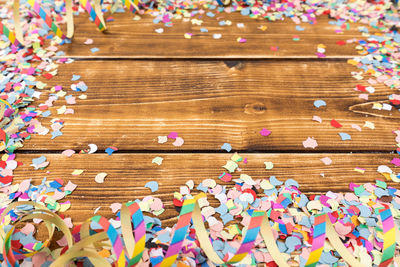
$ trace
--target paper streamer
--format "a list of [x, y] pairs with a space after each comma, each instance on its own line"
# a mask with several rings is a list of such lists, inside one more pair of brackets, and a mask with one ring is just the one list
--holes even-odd
[[16, 35], [13, 31], [9, 30], [0, 20], [0, 34], [4, 34], [9, 40], [10, 42], [16, 46], [20, 45], [19, 44], [18, 40], [16, 39]]
[[[130, 0], [122, 0], [122, 2], [127, 8], [130, 12], [135, 13], [139, 10], [138, 4], [139, 2], [139, 0], [134, 0], [134, 2], [133, 2]], [[118, 1], [120, 0], [116, 0]]]
[[[143, 215], [138, 204], [132, 202], [122, 206], [120, 212], [122, 237], [107, 219], [101, 216], [94, 216], [82, 224], [80, 231], [80, 241], [74, 244], [72, 235], [64, 222], [60, 217], [43, 206], [33, 202], [16, 202], [9, 205], [0, 217], [2, 224], [0, 228], [0, 235], [3, 241], [0, 245], [7, 266], [18, 266], [18, 259], [31, 256], [40, 251], [46, 249], [54, 233], [55, 227], [64, 233], [68, 244], [67, 250], [58, 257], [50, 266], [66, 266], [71, 260], [82, 257], [86, 257], [96, 266], [112, 266], [109, 262], [96, 252], [100, 249], [111, 247], [116, 259], [113, 265], [119, 267], [134, 266], [140, 263], [142, 255], [145, 249], [145, 238], [146, 228]], [[272, 258], [278, 266], [290, 267], [278, 249], [271, 226], [265, 211], [249, 210], [250, 222], [244, 233], [241, 244], [235, 254], [226, 260], [221, 259], [214, 250], [203, 221], [199, 200], [206, 197], [206, 193], [201, 193], [194, 198], [185, 200], [182, 206], [174, 234], [164, 258], [154, 265], [158, 267], [165, 267], [173, 265], [178, 256], [189, 229], [191, 221], [201, 248], [209, 260], [218, 265], [238, 263], [249, 254], [259, 233], [262, 237]], [[348, 264], [354, 267], [359, 267], [363, 266], [349, 251], [344, 245], [335, 231], [328, 214], [320, 214], [315, 216], [313, 228], [313, 235], [312, 250], [305, 266], [317, 266], [327, 236], [332, 246]], [[14, 251], [11, 246], [12, 236], [15, 228], [21, 223], [35, 218], [41, 218], [45, 223], [49, 232], [49, 237], [40, 247], [33, 251]], [[384, 237], [384, 246], [382, 254], [382, 260], [379, 266], [387, 266], [394, 260], [399, 263], [400, 257], [394, 258], [396, 243], [400, 244], [399, 230], [395, 226], [390, 208], [385, 207], [378, 211], [382, 222]], [[36, 208], [18, 218], [8, 232], [4, 234], [4, 226], [11, 220], [8, 212], [21, 205], [31, 205]], [[102, 232], [90, 231], [91, 223], [97, 223], [101, 228]]]
[[312, 247], [311, 252], [305, 266], [308, 267], [313, 267], [317, 265], [322, 254], [326, 236], [326, 220], [327, 216], [325, 214], [321, 214], [319, 215], [318, 215], [314, 218], [313, 237]]
[[[61, 30], [54, 22], [50, 14], [44, 10], [36, 0], [28, 0], [27, 3], [32, 7], [35, 12], [46, 24], [55, 34], [57, 36], [62, 39], [68, 38], [72, 38], [74, 32], [73, 15], [72, 4], [72, 0], [66, 0], [67, 29], [67, 36], [65, 36]], [[19, 6], [19, 0], [14, 0], [13, 5], [13, 13], [16, 39], [24, 46], [24, 41], [23, 34], [20, 21]]]
[[95, 7], [94, 9], [89, 0], [80, 0], [80, 2], [82, 6], [89, 14], [89, 15], [92, 19], [100, 31], [102, 31], [106, 30], [105, 22], [104, 21], [103, 14], [101, 8], [100, 0], [95, 0]]
[[222, 6], [224, 6], [225, 4], [225, 6], [230, 4], [230, 1], [232, 0], [227, 0], [221, 1], [223, 0], [217, 0], [217, 3]]

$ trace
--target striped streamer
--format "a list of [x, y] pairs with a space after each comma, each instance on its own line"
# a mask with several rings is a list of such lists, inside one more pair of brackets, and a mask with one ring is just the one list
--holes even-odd
[[9, 40], [10, 42], [16, 46], [20, 45], [19, 44], [18, 39], [17, 41], [16, 36], [14, 32], [9, 30], [0, 20], [0, 34], [4, 34]]
[[92, 19], [100, 31], [102, 31], [106, 30], [106, 29], [103, 17], [99, 0], [96, 0], [96, 1], [95, 5], [96, 9], [92, 6], [89, 0], [79, 0], [82, 6], [89, 14], [89, 15]]
[[[64, 222], [56, 215], [49, 211], [40, 210], [46, 214], [39, 214], [33, 211], [19, 219], [20, 222], [36, 218], [40, 218], [48, 225], [50, 240], [56, 226], [67, 236], [68, 244], [68, 250], [53, 262], [49, 267], [66, 266], [70, 260], [81, 257], [86, 257], [96, 266], [112, 267], [109, 262], [93, 251], [93, 247], [98, 249], [111, 243], [116, 260], [112, 265], [117, 267], [134, 266], [140, 263], [142, 255], [145, 249], [145, 243], [146, 227], [144, 223], [144, 218], [138, 203], [130, 203], [122, 206], [120, 214], [121, 222], [122, 238], [106, 218], [99, 216], [95, 216], [83, 223], [80, 232], [81, 241], [73, 245], [72, 236]], [[176, 261], [191, 224], [192, 223], [201, 248], [208, 259], [217, 265], [222, 265], [238, 263], [249, 254], [257, 237], [260, 233], [274, 262], [279, 266], [290, 267], [279, 251], [271, 226], [265, 211], [249, 210], [248, 212], [251, 217], [249, 225], [246, 230], [240, 246], [234, 255], [225, 261], [220, 258], [213, 248], [207, 231], [204, 224], [199, 203], [200, 199], [207, 196], [202, 192], [193, 199], [188, 199], [184, 201], [170, 245], [164, 257], [154, 266], [159, 267], [172, 266]], [[325, 238], [329, 239], [331, 245], [341, 256], [343, 260], [353, 267], [364, 267], [361, 263], [354, 257], [344, 245], [336, 233], [328, 214], [315, 215], [313, 230], [312, 250], [306, 263], [306, 267], [317, 266], [324, 246]], [[393, 261], [395, 250], [396, 240], [400, 240], [391, 212], [389, 208], [384, 208], [379, 211], [379, 215], [382, 222], [384, 240], [382, 260], [379, 267], [386, 267]], [[23, 252], [12, 250], [11, 243], [14, 229], [18, 226], [18, 222], [5, 235], [0, 228], [0, 234], [4, 241], [1, 245], [5, 262], [10, 266], [18, 266], [18, 260], [24, 257]], [[95, 222], [102, 227], [102, 232], [91, 234], [89, 229], [91, 222]], [[22, 204], [12, 203], [0, 217], [0, 221], [3, 221], [4, 216], [14, 207]], [[33, 253], [38, 252], [50, 242], [46, 241], [43, 246]], [[30, 203], [36, 204], [32, 202], [24, 202], [25, 205]], [[110, 242], [102, 242], [108, 238]]]
[[122, 2], [127, 8], [131, 13], [135, 13], [139, 10], [138, 6], [139, 0], [134, 0], [134, 2], [133, 2], [130, 0], [122, 0]]
[[322, 254], [323, 249], [326, 236], [326, 218], [327, 218], [325, 214], [321, 214], [319, 215], [318, 215], [314, 218], [313, 237], [312, 247], [311, 252], [305, 266], [308, 267], [316, 267]]
[[393, 260], [395, 252], [396, 240], [396, 234], [394, 221], [392, 215], [392, 214], [389, 208], [385, 208], [387, 209], [380, 210], [380, 212], [379, 213], [383, 228], [383, 232], [384, 240], [382, 258], [379, 267], [384, 267], [389, 266], [389, 265]]
[[43, 20], [46, 24], [56, 35], [62, 39], [65, 39], [66, 37], [61, 30], [54, 22], [50, 14], [47, 13], [39, 4], [36, 0], [28, 0], [28, 3], [34, 10]]

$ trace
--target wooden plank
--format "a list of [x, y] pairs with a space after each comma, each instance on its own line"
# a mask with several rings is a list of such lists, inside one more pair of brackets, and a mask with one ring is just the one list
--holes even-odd
[[[301, 143], [309, 137], [315, 137], [319, 145], [314, 151], [393, 151], [395, 143], [392, 131], [398, 128], [398, 119], [390, 119], [357, 113], [357, 105], [365, 102], [354, 89], [357, 83], [367, 85], [365, 81], [358, 82], [349, 75], [356, 68], [341, 61], [318, 61], [272, 60], [227, 62], [219, 61], [79, 61], [59, 67], [59, 75], [50, 80], [49, 86], [60, 84], [65, 88], [70, 87], [72, 74], [79, 74], [88, 85], [87, 100], [77, 100], [78, 104], [68, 106], [75, 109], [75, 115], [57, 115], [56, 109], [65, 104], [65, 99], [58, 100], [49, 119], [44, 119], [44, 125], [49, 126], [49, 120], [55, 118], [65, 119], [64, 135], [50, 141], [51, 135], [42, 136], [36, 135], [22, 148], [28, 150], [46, 150], [85, 149], [89, 143], [96, 143], [102, 151], [109, 146], [115, 146], [122, 150], [218, 150], [224, 142], [231, 143], [234, 150], [276, 151], [287, 150], [300, 151], [305, 149]], [[157, 144], [157, 136], [166, 134], [176, 130], [185, 141], [183, 147], [174, 147], [171, 141], [165, 144]], [[385, 100], [392, 91], [378, 84], [375, 93], [370, 95], [370, 101]], [[361, 133], [351, 128], [352, 124], [364, 125], [366, 120], [375, 123], [375, 131], [364, 127]], [[352, 136], [352, 141], [341, 141], [338, 132], [346, 132]], [[316, 99], [326, 100], [327, 106], [317, 109], [313, 104]], [[263, 127], [273, 131], [269, 137], [262, 137], [259, 132]], [[329, 124], [334, 118], [344, 126], [337, 130]], [[322, 124], [312, 120], [314, 114], [324, 119]], [[392, 112], [382, 112], [389, 117], [397, 112], [394, 108]], [[361, 108], [377, 114], [372, 108]], [[238, 64], [231, 68], [226, 64]]]
[[[107, 23], [108, 30], [105, 34], [97, 31], [96, 27], [88, 18], [87, 13], [75, 18], [75, 35], [72, 43], [62, 46], [69, 57], [88, 58], [214, 58], [316, 58], [317, 44], [327, 45], [326, 52], [327, 57], [340, 58], [347, 58], [356, 56], [355, 44], [349, 44], [342, 46], [335, 44], [339, 40], [344, 40], [362, 37], [357, 29], [358, 24], [351, 24], [351, 28], [340, 34], [334, 33], [338, 26], [330, 25], [328, 16], [319, 16], [317, 25], [303, 24], [304, 31], [295, 30], [295, 24], [290, 20], [284, 21], [268, 22], [263, 19], [251, 19], [238, 13], [226, 14], [220, 14], [213, 18], [203, 15], [204, 23], [200, 26], [180, 20], [176, 20], [173, 27], [165, 27], [161, 24], [154, 24], [152, 15], [143, 15], [141, 20], [133, 21], [133, 15], [127, 12], [122, 14], [112, 14], [115, 21]], [[232, 20], [232, 26], [220, 26], [218, 22], [222, 20]], [[84, 41], [88, 38], [95, 40], [93, 45], [84, 45]], [[184, 39], [184, 33], [193, 33], [192, 39]], [[237, 37], [248, 39], [246, 43], [237, 43]], [[93, 47], [99, 47], [99, 51], [93, 54], [89, 49]], [[214, 39], [212, 34], [222, 34], [222, 39]], [[154, 31], [159, 28], [164, 28], [164, 33], [159, 34]], [[271, 46], [278, 46], [280, 50], [276, 52], [271, 50]], [[237, 28], [236, 23], [244, 23], [245, 28]], [[201, 33], [199, 28], [207, 28], [209, 33]], [[293, 35], [298, 35], [301, 41], [293, 41]], [[258, 29], [262, 25], [269, 27], [266, 31]]]
[[[111, 156], [101, 153], [94, 154], [75, 154], [70, 158], [57, 154], [19, 154], [17, 160], [25, 163], [15, 171], [15, 182], [31, 177], [33, 183], [40, 183], [43, 177], [51, 180], [59, 177], [65, 181], [70, 180], [79, 186], [68, 198], [72, 203], [72, 209], [67, 212], [76, 222], [81, 222], [92, 215], [94, 210], [100, 206], [99, 214], [111, 217], [110, 204], [116, 202], [122, 203], [149, 195], [161, 198], [166, 206], [166, 212], [161, 216], [162, 220], [170, 225], [175, 221], [177, 215], [172, 206], [173, 193], [189, 180], [193, 180], [197, 186], [202, 180], [209, 178], [214, 179], [223, 184], [232, 185], [218, 180], [218, 176], [225, 170], [221, 166], [225, 164], [232, 154], [215, 154], [211, 153], [201, 154], [121, 154], [116, 153]], [[394, 156], [389, 154], [245, 154], [240, 154], [249, 161], [238, 165], [243, 171], [232, 174], [234, 178], [239, 177], [240, 173], [245, 173], [256, 179], [266, 178], [275, 175], [279, 180], [294, 179], [299, 182], [301, 191], [308, 194], [331, 191], [338, 192], [349, 192], [348, 186], [349, 182], [361, 184], [374, 181], [378, 178], [383, 178], [376, 170], [379, 165], [387, 165]], [[33, 171], [33, 167], [30, 166], [32, 158], [45, 155], [50, 164], [45, 170]], [[158, 181], [160, 190], [152, 194], [144, 185], [150, 181]], [[100, 185], [94, 181], [94, 177], [101, 172], [109, 173], [104, 183]], [[334, 162], [329, 166], [325, 166], [320, 159], [328, 155]], [[152, 159], [157, 156], [165, 158], [160, 166], [152, 163]], [[271, 171], [265, 169], [264, 161], [270, 161], [274, 163], [274, 167]], [[84, 173], [79, 176], [71, 176], [73, 169], [83, 169]], [[361, 174], [352, 170], [356, 167], [365, 168], [365, 173]], [[399, 188], [398, 184], [388, 181], [389, 185]], [[210, 200], [213, 205], [217, 205], [216, 200]]]

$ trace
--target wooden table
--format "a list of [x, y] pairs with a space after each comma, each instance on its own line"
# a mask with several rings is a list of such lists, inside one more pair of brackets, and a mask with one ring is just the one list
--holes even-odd
[[[79, 187], [68, 197], [73, 206], [67, 213], [78, 223], [91, 216], [96, 208], [101, 207], [97, 213], [111, 218], [110, 204], [116, 202], [122, 203], [151, 194], [144, 186], [148, 181], [157, 181], [161, 187], [153, 195], [162, 199], [166, 205], [166, 212], [159, 217], [170, 226], [176, 222], [177, 213], [172, 206], [173, 193], [190, 178], [198, 185], [205, 177], [217, 180], [232, 152], [238, 152], [249, 160], [243, 168], [243, 172], [256, 178], [264, 178], [274, 175], [281, 180], [292, 178], [298, 180], [301, 191], [311, 194], [329, 191], [347, 192], [349, 183], [367, 183], [383, 177], [375, 171], [380, 164], [389, 165], [395, 145], [393, 130], [397, 129], [399, 116], [393, 111], [394, 117], [386, 116], [378, 111], [371, 114], [371, 106], [374, 101], [385, 101], [391, 90], [381, 85], [377, 85], [367, 104], [353, 88], [358, 84], [367, 85], [366, 81], [356, 81], [350, 73], [358, 70], [346, 61], [356, 55], [355, 44], [337, 45], [337, 41], [360, 37], [356, 24], [342, 34], [335, 34], [336, 26], [329, 24], [328, 17], [320, 17], [316, 25], [303, 24], [305, 31], [297, 31], [293, 22], [289, 21], [269, 23], [235, 14], [221, 14], [219, 19], [230, 19], [234, 26], [219, 26], [217, 19], [205, 17], [203, 26], [196, 26], [189, 22], [176, 21], [171, 28], [153, 24], [152, 17], [147, 15], [134, 22], [132, 14], [113, 14], [115, 21], [108, 23], [108, 33], [99, 33], [84, 13], [76, 19], [76, 32], [73, 43], [62, 47], [68, 56], [75, 59], [74, 63], [60, 65], [58, 75], [48, 81], [48, 85], [70, 87], [72, 74], [79, 74], [88, 86], [87, 100], [77, 100], [74, 115], [57, 115], [56, 109], [67, 103], [60, 99], [51, 110], [53, 115], [43, 120], [48, 127], [52, 118], [65, 119], [64, 135], [53, 140], [48, 136], [35, 135], [17, 152], [19, 160], [25, 164], [16, 171], [16, 181], [31, 177], [36, 184], [45, 176], [49, 179], [59, 178], [76, 183]], [[174, 147], [171, 141], [165, 144], [158, 144], [156, 136], [167, 135], [174, 130], [186, 141], [182, 147]], [[91, 143], [97, 144], [99, 151], [94, 154], [76, 154], [69, 158], [62, 156], [61, 151], [68, 149], [81, 150]], [[51, 164], [44, 170], [33, 171], [30, 165], [32, 158], [45, 155]], [[315, 137], [319, 146], [315, 149], [305, 149], [301, 143], [309, 137]], [[364, 125], [366, 121], [374, 122], [375, 129], [364, 128], [359, 132], [351, 128], [352, 124]], [[319, 59], [316, 55], [318, 43], [326, 45], [326, 58]], [[104, 184], [94, 182], [95, 175], [101, 172], [109, 173]], [[109, 156], [103, 152], [108, 146], [115, 146], [120, 150]], [[326, 100], [327, 106], [317, 109], [313, 104], [316, 99]], [[338, 132], [348, 132], [353, 140], [341, 141]], [[220, 149], [223, 143], [230, 143], [233, 149], [230, 154]], [[263, 127], [271, 130], [272, 134], [266, 138], [258, 133]], [[338, 130], [329, 124], [332, 119], [339, 121], [344, 127]], [[164, 158], [161, 167], [151, 162], [156, 155]], [[330, 157], [333, 162], [329, 167], [321, 162], [322, 157]], [[273, 161], [273, 170], [265, 170], [264, 161]], [[73, 169], [83, 169], [84, 173], [79, 176], [71, 176]], [[195, 33], [191, 40], [183, 38], [186, 32]], [[212, 38], [212, 33], [222, 33], [222, 38], [218, 40]], [[94, 40], [93, 46], [83, 44], [88, 37]], [[323, 123], [312, 121], [314, 115], [321, 116]], [[355, 167], [366, 168], [365, 174], [354, 171]], [[247, 38], [247, 43], [237, 43], [237, 37]], [[210, 33], [200, 33], [200, 27], [208, 28]], [[165, 33], [157, 34], [155, 29], [163, 27]], [[293, 41], [293, 35], [300, 35], [301, 41]], [[99, 52], [91, 53], [92, 47], [99, 47]], [[270, 46], [279, 46], [279, 51], [272, 51]], [[235, 23], [243, 23], [245, 28], [238, 28]], [[265, 31], [258, 29], [263, 25], [269, 28]]]

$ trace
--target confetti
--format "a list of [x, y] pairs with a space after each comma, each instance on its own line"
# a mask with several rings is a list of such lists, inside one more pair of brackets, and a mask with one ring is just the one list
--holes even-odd
[[98, 173], [95, 177], [95, 182], [98, 183], [104, 183], [104, 181], [108, 174], [103, 172], [104, 173]]
[[154, 158], [153, 157], [152, 163], [154, 163], [158, 165], [161, 165], [163, 160], [163, 158], [158, 156]]
[[325, 157], [320, 160], [326, 165], [331, 165], [332, 163], [332, 162], [331, 158], [327, 157]]
[[339, 135], [343, 141], [347, 140], [351, 140], [351, 136], [349, 134], [342, 132], [340, 132]]
[[316, 140], [312, 137], [313, 138], [308, 137], [304, 142], [303, 140], [303, 144], [304, 148], [310, 148], [315, 149], [318, 145]]
[[150, 189], [152, 193], [153, 192], [156, 192], [158, 190], [159, 186], [157, 182], [155, 181], [149, 181], [151, 182], [147, 182], [145, 186], [145, 187]]
[[318, 108], [323, 107], [321, 106], [326, 106], [326, 102], [322, 100], [315, 100], [314, 102], [314, 106]]
[[74, 154], [75, 154], [75, 151], [70, 149], [66, 150], [65, 150], [61, 153], [63, 156], [70, 157]]
[[265, 166], [266, 169], [269, 170], [273, 169], [274, 165], [272, 162], [264, 162]]
[[222, 150], [227, 150], [225, 151], [230, 152], [232, 149], [231, 145], [228, 143], [224, 143], [221, 147]]
[[269, 136], [271, 133], [271, 131], [270, 131], [265, 128], [263, 128], [260, 132], [261, 135], [264, 136]]
[[72, 175], [77, 176], [83, 173], [85, 171], [80, 169], [75, 169], [72, 173]]

